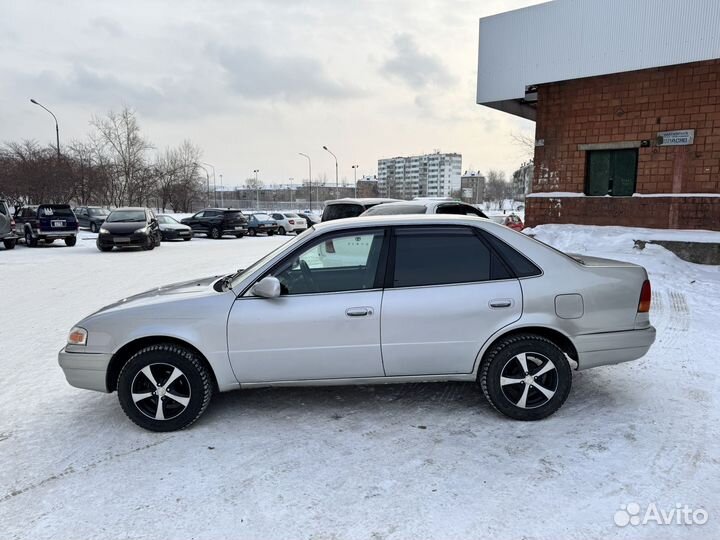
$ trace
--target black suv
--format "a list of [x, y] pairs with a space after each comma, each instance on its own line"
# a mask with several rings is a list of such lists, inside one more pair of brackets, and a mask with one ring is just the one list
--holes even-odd
[[0, 199], [0, 239], [3, 243], [6, 249], [12, 249], [16, 246], [17, 237], [15, 233], [15, 222], [5, 201], [6, 200]]
[[130, 247], [140, 247], [144, 250], [152, 250], [161, 243], [161, 233], [157, 219], [153, 211], [148, 208], [136, 207], [114, 209], [107, 217], [99, 232], [96, 243], [97, 248], [102, 252], [110, 251], [115, 247], [121, 248]]
[[209, 238], [218, 239], [225, 235], [233, 235], [240, 239], [246, 235], [248, 231], [246, 218], [240, 210], [236, 209], [227, 209], [209, 208], [201, 211], [190, 217], [181, 219], [181, 223], [190, 226], [195, 233], [201, 233], [206, 234]]
[[74, 246], [77, 240], [78, 224], [76, 217], [69, 205], [65, 204], [42, 204], [17, 208], [14, 218], [16, 223], [16, 234], [23, 239], [28, 247], [36, 247], [39, 241], [49, 244], [58, 239], [63, 239], [67, 246]]

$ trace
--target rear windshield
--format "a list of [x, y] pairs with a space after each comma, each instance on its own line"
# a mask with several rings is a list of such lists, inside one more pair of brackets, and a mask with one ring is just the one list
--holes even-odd
[[4, 201], [0, 201], [0, 214], [7, 215], [9, 215], [9, 211], [5, 202]]
[[43, 205], [39, 207], [38, 213], [41, 217], [45, 216], [60, 217], [75, 217], [69, 205]]
[[173, 218], [169, 216], [163, 215], [158, 215], [156, 220], [160, 223], [165, 224], [178, 224], [179, 222]]
[[240, 211], [226, 211], [224, 214], [225, 218], [232, 219], [236, 219], [244, 217], [243, 213]]
[[298, 218], [299, 216], [297, 214], [293, 213], [285, 213], [284, 215], [289, 218]]
[[107, 216], [110, 212], [109, 210], [105, 209], [90, 208], [89, 210], [88, 208], [88, 212], [90, 216]]
[[145, 212], [141, 210], [118, 210], [110, 213], [106, 221], [110, 223], [113, 222], [145, 222], [146, 220]]
[[322, 221], [329, 221], [339, 219], [356, 217], [362, 214], [366, 209], [363, 205], [356, 203], [340, 203], [336, 204], [332, 204], [325, 207], [322, 217]]
[[409, 204], [380, 204], [370, 208], [362, 214], [365, 216], [382, 215], [420, 214], [426, 213], [426, 209], [425, 205]]

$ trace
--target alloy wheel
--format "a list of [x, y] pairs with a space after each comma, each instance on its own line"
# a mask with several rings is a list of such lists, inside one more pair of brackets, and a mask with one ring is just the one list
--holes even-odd
[[188, 406], [191, 396], [190, 384], [186, 375], [177, 367], [164, 363], [153, 363], [142, 368], [135, 376], [131, 384], [131, 396], [136, 408], [147, 417], [156, 420], [170, 420], [182, 414]]
[[501, 371], [500, 384], [503, 395], [510, 402], [521, 409], [531, 409], [543, 406], [552, 399], [558, 389], [558, 372], [556, 366], [548, 357], [536, 352], [527, 352], [515, 355], [506, 362]]

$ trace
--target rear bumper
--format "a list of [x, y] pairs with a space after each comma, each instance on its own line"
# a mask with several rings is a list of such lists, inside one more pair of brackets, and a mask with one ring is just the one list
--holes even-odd
[[68, 352], [63, 348], [58, 355], [58, 362], [63, 371], [68, 383], [72, 386], [79, 388], [104, 392], [108, 392], [106, 384], [106, 375], [108, 366], [112, 357], [111, 353], [82, 353]]
[[578, 369], [582, 370], [605, 365], [611, 365], [638, 359], [646, 354], [656, 339], [656, 329], [650, 325], [648, 328], [628, 331], [591, 334], [577, 336], [574, 340], [579, 355]]
[[40, 230], [35, 233], [33, 233], [33, 237], [40, 238], [62, 238], [73, 237], [77, 235], [77, 230], [62, 231]]

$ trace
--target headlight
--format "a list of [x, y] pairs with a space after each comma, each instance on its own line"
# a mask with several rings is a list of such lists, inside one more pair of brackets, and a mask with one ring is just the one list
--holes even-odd
[[148, 226], [141, 228], [134, 231], [134, 233], [147, 233], [148, 231]]
[[67, 341], [68, 345], [78, 345], [85, 346], [87, 342], [87, 332], [84, 328], [78, 327], [73, 327], [70, 332]]
[[106, 229], [101, 227], [99, 231], [100, 234], [110, 234], [109, 230]]

